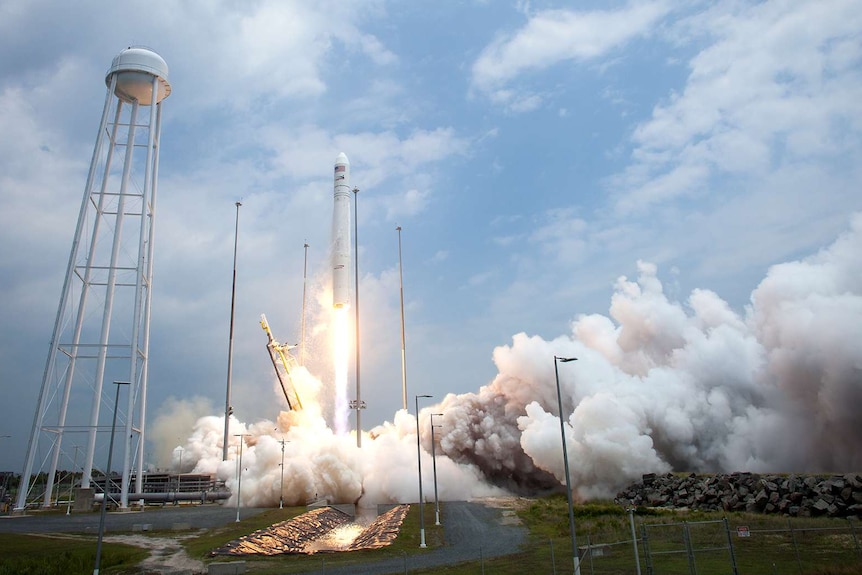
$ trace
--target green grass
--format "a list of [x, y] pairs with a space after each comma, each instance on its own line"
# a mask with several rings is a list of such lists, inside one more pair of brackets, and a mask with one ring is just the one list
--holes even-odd
[[[89, 575], [93, 573], [97, 542], [95, 536], [60, 537], [18, 534], [1, 534], [0, 539], [0, 575]], [[130, 545], [109, 543], [103, 543], [100, 567], [101, 572], [107, 575], [119, 575], [127, 573], [138, 573], [137, 564], [148, 556], [148, 551]]]
[[[732, 572], [723, 520], [727, 516], [738, 572], [742, 575], [770, 575], [790, 573], [808, 575], [862, 575], [862, 560], [846, 520], [822, 518], [798, 518], [789, 521], [787, 517], [742, 513], [729, 514], [650, 509], [643, 508], [636, 511], [635, 519], [637, 532], [641, 536], [641, 523], [653, 525], [688, 523], [694, 555], [695, 568], [698, 575], [725, 575]], [[410, 571], [411, 575], [429, 575], [433, 573], [465, 575], [483, 572], [489, 575], [517, 575], [525, 573], [552, 573], [567, 575], [574, 571], [567, 505], [564, 494], [537, 499], [518, 513], [530, 533], [527, 543], [515, 553], [499, 558], [473, 561], [449, 567]], [[631, 575], [636, 573], [629, 518], [623, 508], [611, 502], [593, 502], [575, 507], [575, 521], [578, 546], [609, 544], [603, 557], [582, 557], [581, 575]], [[682, 525], [647, 528], [651, 551], [685, 551]], [[684, 552], [653, 556], [653, 568], [656, 573], [686, 575], [691, 572], [688, 555]], [[736, 536], [736, 526], [748, 526], [752, 536], [744, 538]], [[799, 551], [798, 559], [787, 525], [792, 525]], [[642, 546], [639, 551], [642, 574], [648, 572]], [[854, 524], [857, 539], [862, 545], [862, 528], [857, 520]], [[814, 530], [837, 528], [842, 532]], [[785, 533], [769, 533], [780, 529]], [[712, 547], [715, 551], [702, 551]]]

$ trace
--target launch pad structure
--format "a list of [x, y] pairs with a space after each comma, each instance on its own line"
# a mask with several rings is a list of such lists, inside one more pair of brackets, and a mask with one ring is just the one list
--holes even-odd
[[291, 370], [295, 365], [295, 361], [289, 350], [295, 348], [295, 345], [281, 344], [275, 339], [273, 335], [267, 320], [265, 314], [261, 314], [260, 324], [262, 328], [266, 333], [268, 337], [267, 349], [289, 409], [292, 410], [302, 410], [302, 404], [298, 393], [292, 381]]
[[[15, 508], [25, 509], [34, 486], [33, 472], [46, 471], [47, 478], [41, 504], [51, 506], [58, 466], [76, 467], [70, 455], [72, 447], [84, 449], [81, 488], [91, 488], [96, 460], [107, 454], [107, 438], [99, 434], [112, 430], [111, 417], [117, 413], [123, 446], [120, 507], [128, 507], [131, 477], [136, 476], [136, 492], [141, 493], [143, 470], [156, 205], [162, 102], [171, 92], [166, 61], [153, 51], [142, 47], [129, 47], [115, 56], [105, 78], [107, 91], [65, 276]], [[110, 393], [103, 393], [104, 383], [118, 380], [131, 384], [126, 405], [115, 405]], [[103, 475], [111, 476], [111, 470], [102, 470]]]

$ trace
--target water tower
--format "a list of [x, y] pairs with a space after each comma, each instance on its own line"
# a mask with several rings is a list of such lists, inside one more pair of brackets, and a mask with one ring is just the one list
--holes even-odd
[[[162, 101], [171, 93], [166, 62], [152, 50], [132, 46], [116, 55], [105, 77], [107, 92], [66, 272], [15, 508], [22, 509], [39, 498], [48, 506], [68, 488], [59, 484], [58, 470], [82, 470], [82, 487], [91, 487], [93, 468], [105, 464], [114, 408], [117, 412], [117, 428], [126, 430], [119, 444], [124, 447], [120, 505], [127, 508], [133, 467], [136, 471], [136, 494], [142, 491], [153, 254]], [[114, 406], [114, 381], [128, 382], [122, 401]], [[34, 471], [46, 471], [46, 485], [36, 485]]]

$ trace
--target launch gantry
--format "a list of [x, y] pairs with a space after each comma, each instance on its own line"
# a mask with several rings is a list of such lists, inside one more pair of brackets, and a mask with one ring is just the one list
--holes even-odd
[[297, 366], [296, 361], [288, 350], [295, 348], [295, 345], [281, 344], [274, 338], [266, 318], [265, 314], [261, 314], [261, 319], [260, 323], [262, 328], [266, 333], [268, 338], [267, 349], [289, 409], [292, 410], [301, 410], [302, 406], [301, 401], [292, 380], [291, 370]]

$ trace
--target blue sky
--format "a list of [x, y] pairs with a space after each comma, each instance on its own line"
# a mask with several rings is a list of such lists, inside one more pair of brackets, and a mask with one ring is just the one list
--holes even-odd
[[[21, 470], [83, 186], [105, 93], [104, 77], [113, 57], [128, 45], [147, 45], [167, 60], [173, 92], [164, 104], [151, 342], [149, 411], [153, 415], [175, 399], [205, 398], [201, 411], [217, 414], [224, 403], [235, 205], [241, 199], [234, 368], [235, 410], [246, 421], [275, 417], [272, 374], [257, 316], [266, 313], [277, 338], [296, 341], [299, 333], [304, 241], [309, 248], [309, 299], [318, 298], [326, 288], [332, 203], [332, 165], [339, 151], [350, 157], [353, 185], [359, 187], [359, 252], [365, 427], [390, 419], [402, 403], [397, 226], [402, 226], [409, 394], [475, 391], [498, 374], [491, 353], [521, 332], [548, 340], [567, 337], [580, 314], [607, 314], [617, 277], [639, 275], [638, 260], [655, 263], [668, 299], [684, 303], [694, 288], [710, 288], [741, 314], [770, 266], [814, 254], [845, 232], [862, 206], [862, 10], [859, 1], [679, 2], [454, 2], [322, 1], [62, 3], [10, 0], [0, 6], [0, 247], [0, 436], [0, 469]], [[326, 383], [326, 357], [316, 358]]]

